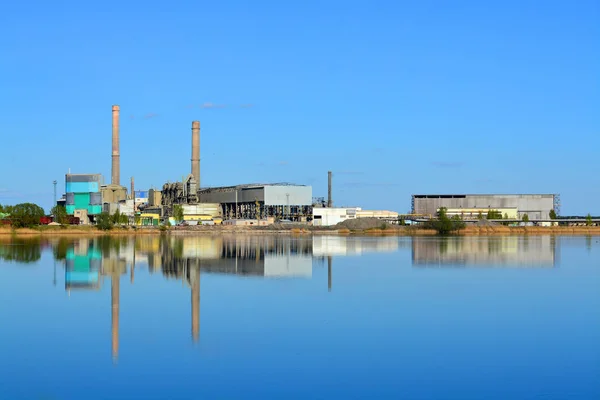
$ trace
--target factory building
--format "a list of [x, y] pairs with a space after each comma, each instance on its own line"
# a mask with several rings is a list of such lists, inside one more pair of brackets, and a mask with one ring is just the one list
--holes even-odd
[[334, 207], [330, 208], [326, 207], [313, 207], [313, 226], [332, 226], [350, 219], [367, 218], [375, 218], [383, 220], [381, 221], [395, 222], [399, 220], [399, 215], [397, 212], [384, 210], [363, 210], [359, 207], [351, 207], [347, 208], [339, 207]]
[[489, 210], [504, 210], [508, 213], [515, 214], [520, 220], [526, 213], [531, 220], [540, 219], [549, 219], [550, 210], [555, 210], [558, 214], [560, 204], [558, 195], [552, 194], [451, 194], [447, 195], [412, 195], [412, 213], [420, 215], [435, 216], [440, 208], [444, 207], [451, 211], [456, 215], [462, 209], [469, 213], [474, 213], [478, 214], [480, 210], [484, 215]]
[[259, 219], [274, 220], [287, 219], [292, 221], [307, 222], [312, 219], [312, 187], [308, 186], [279, 183], [280, 184], [252, 184], [223, 187], [206, 188], [198, 191], [199, 203], [216, 203], [220, 204], [222, 214], [224, 219]]
[[102, 213], [102, 199], [100, 189], [100, 183], [102, 179], [101, 174], [65, 174], [65, 206], [67, 214], [77, 216], [83, 224], [87, 224], [92, 216]]

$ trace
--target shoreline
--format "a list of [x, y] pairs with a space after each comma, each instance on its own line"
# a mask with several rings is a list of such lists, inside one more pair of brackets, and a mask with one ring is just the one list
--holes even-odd
[[[52, 236], [62, 237], [87, 236], [137, 236], [158, 235], [189, 236], [220, 235], [238, 234], [243, 235], [310, 235], [359, 236], [437, 236], [435, 230], [419, 229], [412, 227], [395, 227], [391, 229], [378, 229], [356, 230], [341, 229], [337, 230], [323, 229], [305, 229], [297, 228], [284, 230], [252, 227], [219, 226], [195, 227], [173, 227], [166, 231], [162, 231], [158, 228], [117, 228], [107, 231], [103, 231], [90, 227], [57, 227], [45, 227], [41, 229], [21, 228], [13, 230], [9, 228], [0, 228], [0, 237], [32, 237], [41, 236], [45, 237]], [[580, 227], [517, 227], [495, 226], [470, 226], [450, 236], [523, 236], [527, 235], [578, 236], [600, 235], [600, 226]]]

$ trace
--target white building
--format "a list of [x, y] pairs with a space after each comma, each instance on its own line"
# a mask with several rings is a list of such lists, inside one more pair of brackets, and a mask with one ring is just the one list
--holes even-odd
[[335, 225], [348, 219], [356, 219], [357, 210], [360, 208], [322, 208], [314, 207], [313, 210], [313, 226], [330, 226]]

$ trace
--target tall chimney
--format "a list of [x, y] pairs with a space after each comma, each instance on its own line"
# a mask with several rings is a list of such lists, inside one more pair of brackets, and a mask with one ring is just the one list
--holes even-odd
[[333, 208], [332, 193], [332, 172], [330, 171], [328, 171], [328, 199], [327, 206], [331, 208], [332, 206]]
[[192, 144], [191, 167], [191, 173], [194, 177], [197, 184], [197, 188], [200, 188], [200, 125], [200, 121], [192, 121]]
[[134, 177], [131, 177], [131, 191], [130, 198], [134, 200], [135, 200], [134, 182]]
[[112, 169], [111, 184], [116, 185], [120, 185], [120, 162], [119, 139], [119, 113], [120, 109], [118, 105], [113, 105], [112, 108]]

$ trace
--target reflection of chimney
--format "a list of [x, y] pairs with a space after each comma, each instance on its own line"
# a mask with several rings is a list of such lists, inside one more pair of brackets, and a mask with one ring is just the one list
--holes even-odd
[[131, 177], [131, 192], [130, 197], [131, 199], [135, 199], [134, 182], [134, 177]]
[[119, 113], [120, 109], [118, 105], [113, 105], [112, 108], [112, 171], [111, 184], [120, 185], [120, 162], [119, 139]]
[[113, 275], [111, 279], [111, 292], [112, 314], [112, 353], [113, 361], [116, 362], [118, 358], [119, 348], [119, 304], [120, 282], [120, 277], [117, 271], [113, 271]]
[[191, 168], [191, 173], [194, 177], [197, 184], [197, 188], [200, 188], [200, 121], [192, 121], [192, 145]]
[[332, 172], [330, 171], [328, 171], [328, 199], [327, 206], [331, 208], [332, 206], [333, 208], [332, 193]]
[[332, 256], [328, 256], [328, 291], [331, 292], [332, 284]]
[[190, 270], [191, 286], [191, 298], [192, 320], [192, 337], [194, 342], [197, 342], [199, 338], [200, 320], [200, 268], [194, 268]]

